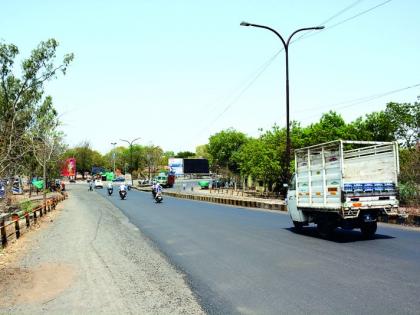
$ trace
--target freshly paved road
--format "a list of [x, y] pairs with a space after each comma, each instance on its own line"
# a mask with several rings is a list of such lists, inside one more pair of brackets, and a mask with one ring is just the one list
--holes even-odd
[[122, 202], [115, 193], [112, 197], [106, 196], [106, 189], [97, 191], [123, 211], [132, 223], [139, 227], [157, 246], [175, 266], [186, 274], [191, 286], [200, 299], [202, 305], [207, 312], [214, 314], [222, 313], [261, 314], [297, 313], [326, 314], [419, 314], [420, 306], [420, 231], [380, 224], [376, 240], [362, 240], [359, 231], [337, 231], [334, 241], [320, 239], [313, 228], [307, 228], [303, 235], [294, 233], [288, 216], [282, 213], [254, 210], [165, 197], [163, 204], [155, 204], [149, 193], [130, 191], [127, 199]]

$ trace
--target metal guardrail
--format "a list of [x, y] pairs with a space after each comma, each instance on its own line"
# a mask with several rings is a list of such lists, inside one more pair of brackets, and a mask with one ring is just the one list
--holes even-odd
[[13, 239], [19, 239], [23, 231], [23, 227], [27, 231], [31, 226], [37, 223], [39, 218], [51, 211], [55, 209], [57, 204], [67, 198], [67, 193], [49, 198], [45, 204], [43, 203], [33, 209], [22, 214], [14, 213], [9, 216], [7, 216], [12, 218], [8, 221], [4, 215], [0, 220], [0, 226], [1, 244], [3, 248], [7, 246], [8, 242]]
[[284, 197], [278, 193], [268, 192], [261, 192], [254, 190], [246, 190], [238, 189], [236, 190], [232, 188], [209, 188], [209, 193], [212, 194], [223, 194], [233, 196], [238, 196], [255, 198], [270, 199], [277, 199], [284, 200]]

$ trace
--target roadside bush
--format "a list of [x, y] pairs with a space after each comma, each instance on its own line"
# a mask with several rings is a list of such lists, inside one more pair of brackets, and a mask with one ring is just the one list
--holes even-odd
[[34, 206], [33, 202], [30, 200], [26, 200], [20, 203], [20, 208], [24, 213], [28, 213], [31, 212]]
[[415, 183], [409, 182], [405, 182], [407, 183], [401, 183], [399, 188], [400, 196], [400, 201], [402, 205], [414, 206], [418, 206], [420, 203], [420, 199], [419, 190]]

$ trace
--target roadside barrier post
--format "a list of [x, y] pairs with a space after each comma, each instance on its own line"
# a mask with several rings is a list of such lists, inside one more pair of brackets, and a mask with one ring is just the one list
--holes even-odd
[[29, 213], [25, 213], [26, 227], [29, 228], [30, 226], [30, 220]]
[[16, 220], [15, 218], [15, 229], [16, 239], [19, 239], [20, 235], [20, 231], [19, 220], [19, 216]]
[[1, 233], [1, 239], [2, 245], [4, 248], [7, 244], [7, 237], [5, 223], [5, 219], [3, 218], [1, 222], [1, 229], [0, 227]]

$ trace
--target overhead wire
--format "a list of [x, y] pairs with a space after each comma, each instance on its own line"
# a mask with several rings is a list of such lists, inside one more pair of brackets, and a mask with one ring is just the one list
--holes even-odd
[[[315, 110], [319, 110], [321, 108], [326, 108], [332, 110], [334, 110], [348, 108], [361, 104], [365, 103], [390, 95], [395, 94], [400, 92], [418, 87], [420, 87], [420, 83], [416, 84], [397, 89], [380, 93], [367, 96], [358, 98], [351, 100], [346, 101], [337, 103], [327, 106], [319, 106], [307, 109], [303, 109], [299, 111], [294, 112], [296, 113], [301, 113]], [[304, 118], [308, 117], [312, 117], [312, 114], [311, 116], [307, 115], [308, 116], [303, 116]], [[342, 106], [338, 106], [337, 108], [337, 105], [344, 105]]]
[[[212, 125], [230, 109], [242, 96], [257, 80], [268, 68], [274, 61], [277, 57], [285, 48], [281, 48], [271, 57], [254, 73], [256, 75], [249, 80], [244, 81], [247, 82], [241, 90], [237, 93], [235, 92], [231, 94], [233, 98], [217, 116], [204, 128], [200, 132], [195, 135], [200, 136], [205, 131]], [[352, 16], [325, 28], [324, 30], [332, 28], [354, 19], [369, 12], [386, 4], [393, 0], [387, 0], [383, 2]], [[330, 17], [321, 23], [319, 25], [325, 24], [346, 12], [364, 0], [357, 0], [352, 3]], [[301, 36], [291, 42], [292, 43], [302, 39], [307, 38], [321, 32], [316, 32], [314, 33], [305, 33]]]

